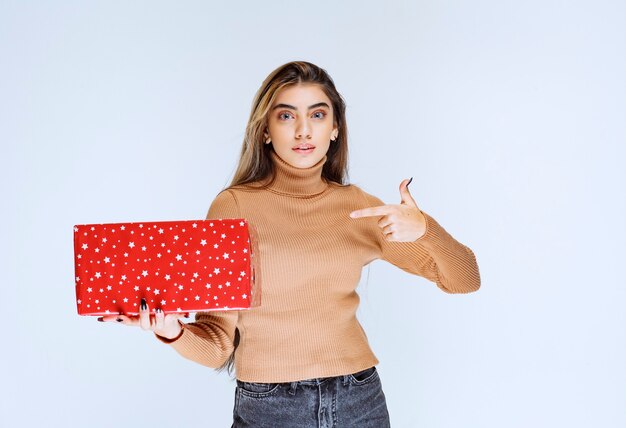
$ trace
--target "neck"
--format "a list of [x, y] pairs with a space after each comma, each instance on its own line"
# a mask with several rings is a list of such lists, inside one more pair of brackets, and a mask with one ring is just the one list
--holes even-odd
[[326, 155], [316, 164], [308, 168], [297, 168], [287, 163], [278, 156], [272, 149], [269, 155], [275, 167], [275, 179], [268, 189], [276, 193], [299, 197], [313, 196], [321, 193], [328, 187], [328, 183], [321, 177], [322, 170], [327, 159]]

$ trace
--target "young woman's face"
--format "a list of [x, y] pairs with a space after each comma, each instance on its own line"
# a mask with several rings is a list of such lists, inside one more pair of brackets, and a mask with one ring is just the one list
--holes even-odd
[[297, 168], [308, 168], [319, 162], [326, 154], [333, 139], [337, 138], [338, 131], [334, 124], [334, 119], [331, 101], [318, 84], [298, 84], [284, 88], [278, 92], [275, 101], [268, 112], [268, 127], [265, 134], [266, 143], [269, 137], [275, 151], [282, 160]]

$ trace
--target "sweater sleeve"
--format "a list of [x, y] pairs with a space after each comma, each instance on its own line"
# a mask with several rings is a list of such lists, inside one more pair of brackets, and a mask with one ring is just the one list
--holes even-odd
[[[168, 344], [184, 357], [203, 365], [213, 368], [218, 368], [228, 359], [234, 349], [234, 339], [236, 326], [239, 311], [229, 310], [231, 311], [212, 311], [196, 313], [194, 322], [184, 324], [181, 334], [175, 339], [169, 339], [156, 335], [157, 339]], [[218, 194], [209, 209], [206, 219], [240, 218], [236, 200], [234, 194], [229, 189]]]
[[[407, 272], [424, 277], [433, 282], [443, 291], [447, 293], [468, 293], [476, 291], [480, 288], [480, 275], [475, 256], [472, 250], [455, 239], [433, 218], [425, 212], [421, 211], [426, 220], [426, 232], [414, 242], [399, 242], [387, 241], [377, 223], [379, 218], [373, 217], [370, 225], [381, 252], [381, 258]], [[363, 191], [368, 207], [384, 205], [383, 201]]]

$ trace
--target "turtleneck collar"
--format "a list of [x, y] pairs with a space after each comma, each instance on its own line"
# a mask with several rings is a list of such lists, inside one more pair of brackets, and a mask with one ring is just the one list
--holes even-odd
[[275, 167], [275, 180], [267, 189], [274, 192], [291, 196], [302, 197], [313, 196], [321, 193], [328, 188], [329, 184], [321, 177], [322, 170], [324, 165], [327, 160], [327, 156], [325, 156], [316, 164], [308, 168], [297, 168], [287, 163], [278, 156], [274, 150], [270, 150], [270, 156]]

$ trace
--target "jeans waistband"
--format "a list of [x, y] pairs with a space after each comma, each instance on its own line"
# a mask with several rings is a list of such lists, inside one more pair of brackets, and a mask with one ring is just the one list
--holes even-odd
[[[357, 375], [362, 372], [372, 369], [372, 366], [363, 370], [354, 373], [329, 377], [307, 379], [289, 382], [277, 382], [280, 383], [290, 385], [293, 387], [297, 384], [302, 385], [320, 385], [330, 380], [341, 379], [345, 385], [348, 381], [349, 377], [352, 375]], [[242, 381], [237, 380], [238, 384]]]

